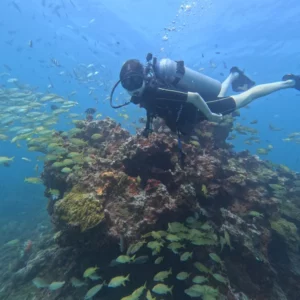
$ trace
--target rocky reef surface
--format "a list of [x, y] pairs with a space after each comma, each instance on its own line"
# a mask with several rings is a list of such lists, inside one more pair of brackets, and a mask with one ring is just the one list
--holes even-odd
[[[183, 138], [182, 147], [185, 154], [184, 167], [179, 162], [177, 137], [168, 131], [161, 122], [156, 122], [154, 133], [145, 139], [140, 132], [133, 136], [110, 118], [98, 121], [76, 121], [78, 132], [70, 138], [60, 132], [63, 148], [68, 151], [60, 155], [59, 163], [68, 160], [67, 153], [81, 153], [82, 159], [69, 164], [68, 172], [64, 172], [51, 161], [46, 161], [42, 179], [46, 187], [45, 194], [49, 200], [47, 208], [56, 232], [50, 244], [31, 255], [13, 274], [11, 283], [35, 290], [35, 299], [83, 299], [88, 289], [95, 284], [91, 281], [79, 288], [72, 287], [69, 280], [73, 276], [80, 278], [86, 268], [98, 265], [100, 275], [108, 282], [113, 276], [130, 274], [130, 282], [124, 287], [114, 289], [105, 287], [92, 299], [121, 299], [146, 282], [150, 291], [156, 283], [152, 279], [158, 271], [172, 269], [172, 276], [164, 282], [170, 286], [175, 285], [172, 295], [156, 295], [156, 299], [190, 299], [186, 291], [193, 284], [192, 279], [195, 275], [205, 275], [205, 286], [212, 289], [211, 293], [196, 295], [194, 299], [254, 299], [287, 300], [300, 299], [300, 254], [299, 250], [300, 202], [300, 176], [286, 167], [261, 160], [247, 152], [235, 152], [226, 140], [232, 128], [232, 119], [228, 118], [218, 125], [203, 121], [196, 129], [192, 139]], [[126, 252], [129, 246], [142, 241], [142, 245], [136, 255], [150, 258], [141, 264], [129, 263], [111, 266], [110, 262], [121, 254]], [[66, 283], [61, 289], [51, 292], [33, 287], [31, 280], [38, 276], [54, 281], [64, 280]], [[17, 289], [6, 287], [4, 299], [19, 299]], [[175, 278], [177, 273], [187, 271], [190, 276], [182, 281]], [[186, 251], [192, 254], [190, 259], [185, 261], [179, 259]], [[148, 241], [154, 241], [159, 244], [153, 252]], [[164, 261], [160, 264], [153, 263], [158, 256], [164, 256]], [[169, 246], [173, 242], [179, 242], [181, 246], [175, 249]], [[59, 191], [55, 197], [50, 192], [54, 190]], [[183, 227], [178, 230], [179, 222]]]

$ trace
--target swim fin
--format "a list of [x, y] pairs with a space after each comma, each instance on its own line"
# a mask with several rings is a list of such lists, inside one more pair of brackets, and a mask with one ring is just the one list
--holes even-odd
[[292, 74], [287, 74], [283, 76], [282, 80], [284, 81], [289, 80], [291, 79], [295, 81], [295, 89], [299, 90], [300, 92], [300, 76], [298, 75], [299, 76]]
[[255, 82], [253, 81], [245, 75], [243, 71], [236, 67], [232, 67], [230, 70], [231, 73], [237, 73], [239, 74], [238, 78], [233, 81], [232, 83], [232, 87], [233, 91], [238, 92], [243, 92], [249, 89], [255, 85]]

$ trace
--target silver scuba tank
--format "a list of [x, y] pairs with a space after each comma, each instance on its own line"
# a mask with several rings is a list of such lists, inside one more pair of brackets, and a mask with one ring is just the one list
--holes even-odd
[[218, 81], [184, 66], [183, 62], [177, 62], [166, 58], [156, 62], [154, 66], [155, 73], [157, 77], [163, 80], [172, 85], [177, 89], [182, 91], [195, 92], [199, 93], [205, 101], [218, 99], [217, 98], [221, 89], [221, 83]]

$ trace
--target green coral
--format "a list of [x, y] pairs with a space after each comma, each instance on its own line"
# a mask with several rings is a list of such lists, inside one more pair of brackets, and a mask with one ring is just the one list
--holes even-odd
[[290, 222], [283, 218], [278, 218], [280, 219], [272, 220], [270, 221], [271, 227], [271, 228], [279, 234], [283, 239], [287, 240], [288, 244], [291, 244], [299, 241], [298, 232], [297, 226], [294, 223]]
[[85, 124], [86, 123], [82, 120], [73, 120], [72, 123], [78, 128], [84, 128]]
[[79, 225], [82, 232], [94, 227], [104, 220], [104, 216], [103, 207], [100, 201], [91, 193], [85, 193], [81, 191], [80, 187], [74, 186], [70, 192], [62, 199], [57, 202], [55, 206], [56, 212], [60, 220], [62, 220], [69, 224], [74, 224]]
[[299, 208], [294, 204], [292, 202], [288, 202], [286, 201], [282, 203], [280, 209], [281, 213], [285, 216], [287, 216], [287, 217], [297, 221], [300, 222], [300, 208]]

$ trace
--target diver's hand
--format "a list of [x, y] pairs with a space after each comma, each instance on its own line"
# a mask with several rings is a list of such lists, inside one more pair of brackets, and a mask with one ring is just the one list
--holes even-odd
[[222, 114], [218, 114], [214, 113], [211, 112], [211, 114], [207, 116], [207, 117], [209, 121], [218, 123], [222, 121], [223, 117], [223, 115]]

